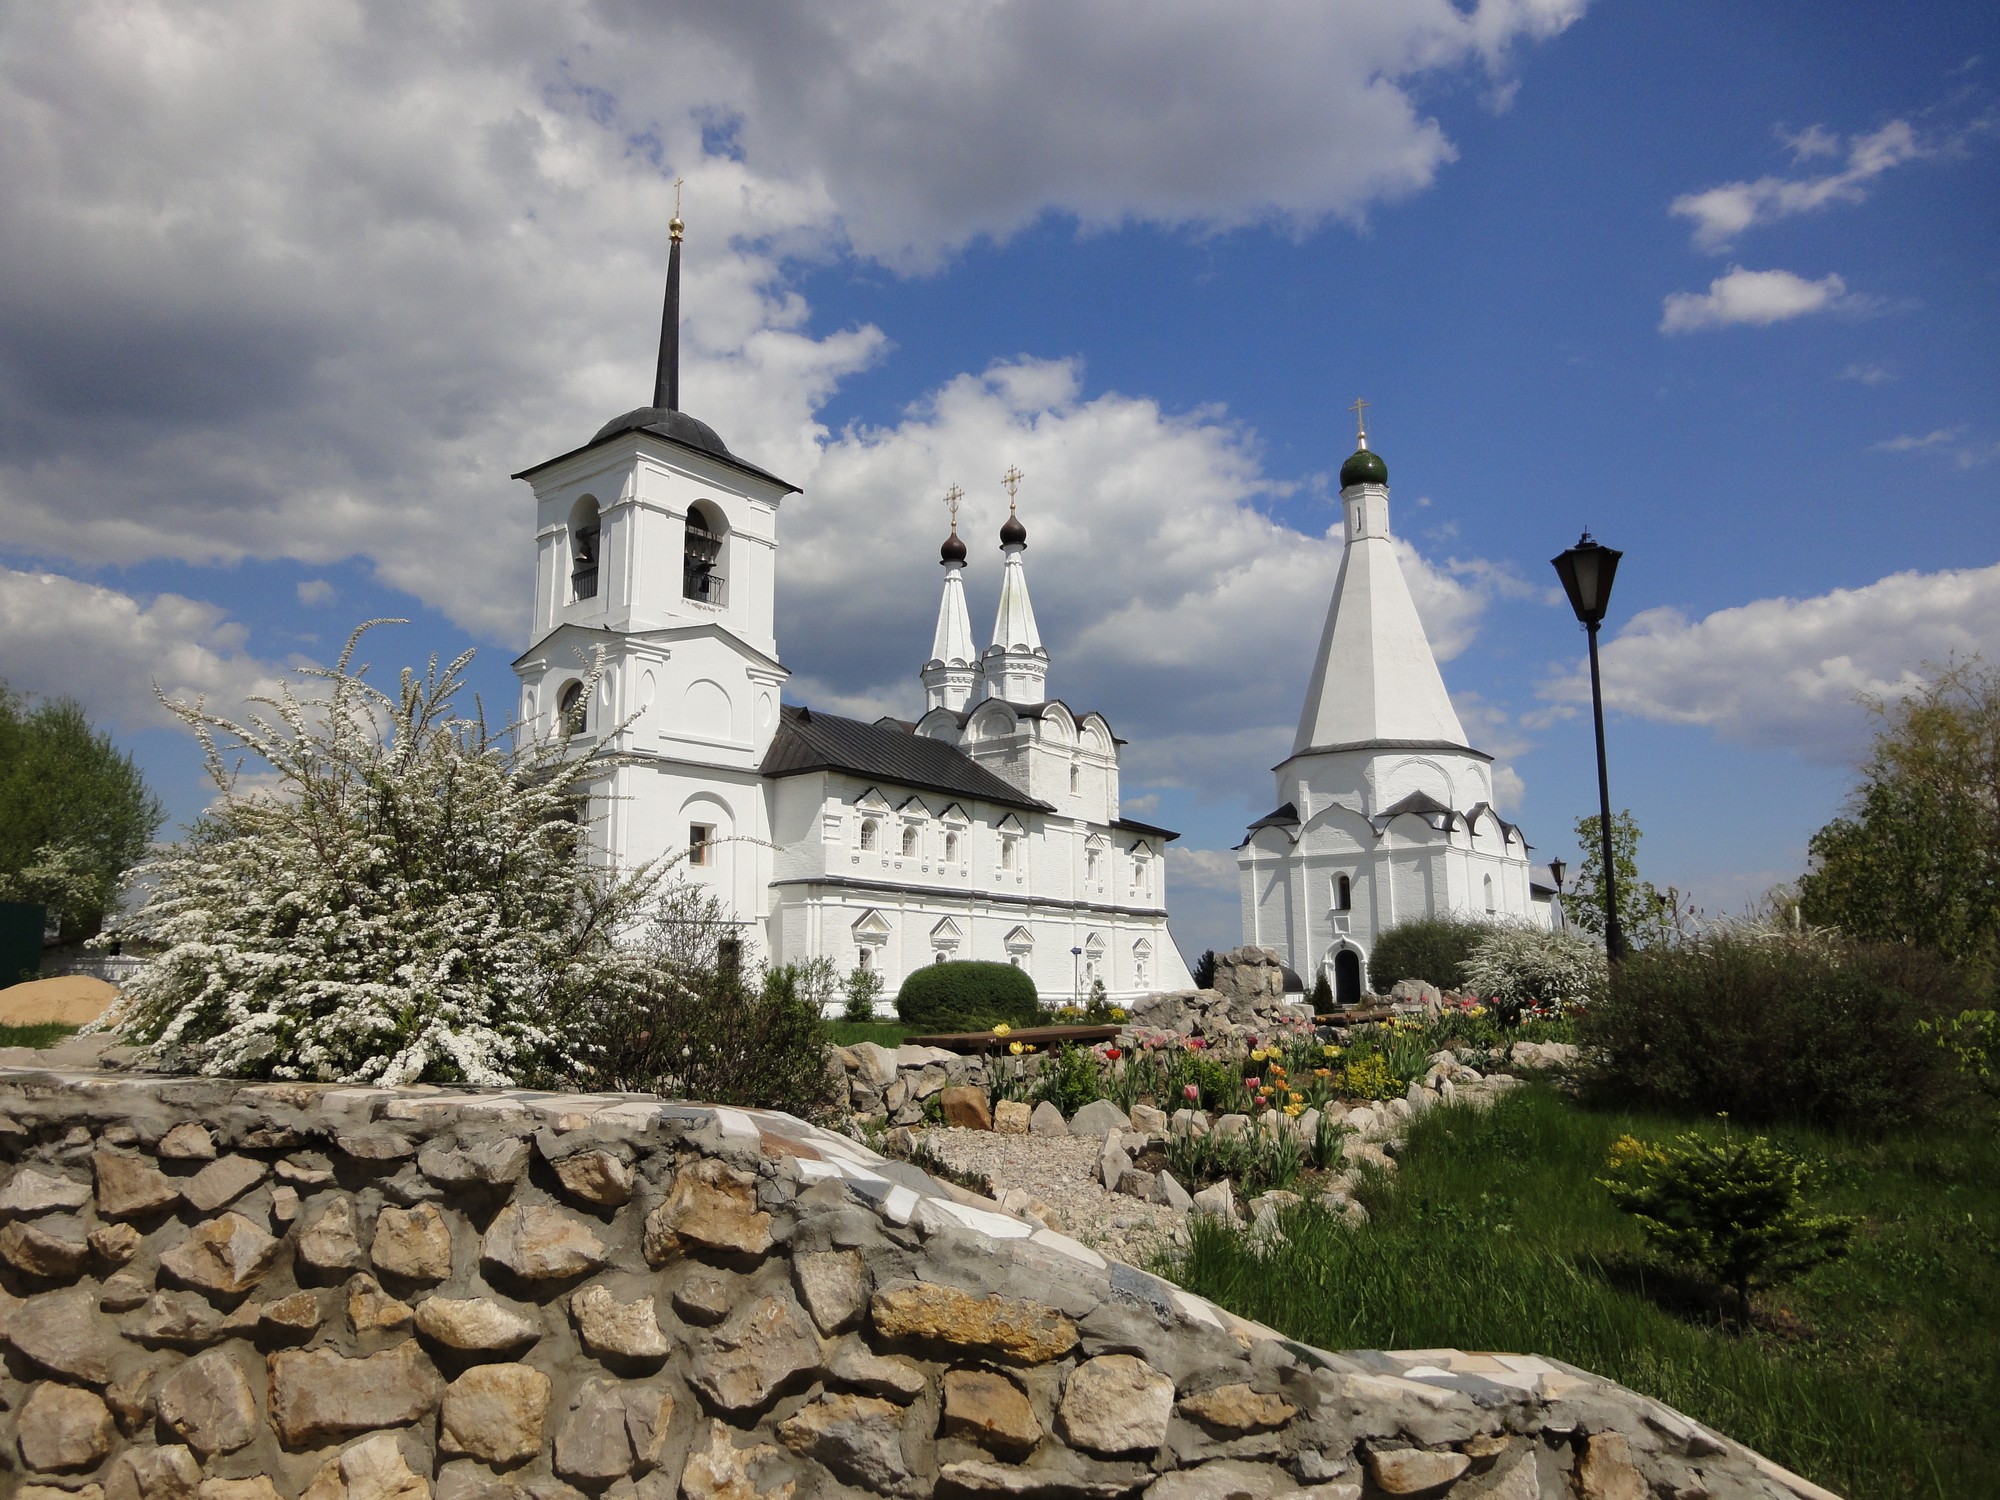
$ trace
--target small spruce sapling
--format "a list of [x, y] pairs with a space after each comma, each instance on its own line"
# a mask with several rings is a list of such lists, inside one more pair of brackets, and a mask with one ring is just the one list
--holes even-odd
[[1333, 993], [1326, 971], [1320, 970], [1309, 1000], [1314, 1014], [1323, 1014], [1331, 1011], [1334, 1004]]
[[876, 1005], [885, 984], [880, 971], [856, 966], [846, 978], [843, 1019], [851, 1023], [864, 1023], [875, 1019]]
[[1608, 1177], [1600, 1179], [1620, 1209], [1634, 1217], [1655, 1252], [1692, 1269], [1733, 1294], [1739, 1320], [1748, 1324], [1753, 1290], [1782, 1282], [1843, 1255], [1858, 1221], [1850, 1216], [1814, 1213], [1807, 1198], [1822, 1182], [1824, 1169], [1757, 1136], [1710, 1140], [1690, 1131], [1661, 1146], [1621, 1135], [1610, 1152]]

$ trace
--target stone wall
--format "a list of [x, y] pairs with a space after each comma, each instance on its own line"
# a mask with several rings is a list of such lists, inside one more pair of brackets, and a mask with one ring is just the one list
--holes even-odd
[[1825, 1495], [1662, 1406], [1551, 1360], [1440, 1352], [1332, 1354], [1305, 1348], [1050, 1231], [786, 1116], [631, 1098], [269, 1085], [0, 1071], [0, 1492], [30, 1500], [669, 1500], [808, 1500], [815, 1496], [1145, 1496], [1149, 1500], [1352, 1500], [1382, 1495], [1621, 1500]]

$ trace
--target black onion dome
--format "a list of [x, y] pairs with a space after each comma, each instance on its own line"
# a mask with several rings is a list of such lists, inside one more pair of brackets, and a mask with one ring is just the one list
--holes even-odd
[[1380, 456], [1362, 446], [1345, 461], [1340, 471], [1340, 485], [1343, 489], [1356, 484], [1374, 484], [1387, 485], [1387, 467]]
[[956, 567], [965, 565], [968, 554], [966, 545], [954, 529], [941, 547], [940, 559], [941, 565], [948, 567]]
[[1000, 539], [1002, 546], [1025, 545], [1027, 538], [1027, 531], [1016, 514], [1011, 513], [1008, 519], [1003, 525], [1000, 532]]
[[737, 461], [715, 429], [682, 411], [649, 406], [630, 411], [605, 424], [592, 439], [593, 444], [627, 431], [648, 431], [690, 447], [733, 462]]

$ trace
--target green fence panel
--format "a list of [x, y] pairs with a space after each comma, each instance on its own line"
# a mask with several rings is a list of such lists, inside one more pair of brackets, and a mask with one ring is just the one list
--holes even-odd
[[0, 985], [35, 979], [39, 974], [46, 910], [43, 905], [17, 902], [0, 902]]

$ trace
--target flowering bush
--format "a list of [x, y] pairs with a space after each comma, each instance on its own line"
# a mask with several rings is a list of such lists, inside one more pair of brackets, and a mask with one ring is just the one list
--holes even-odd
[[1570, 934], [1523, 926], [1495, 928], [1478, 943], [1461, 967], [1465, 983], [1510, 1018], [1532, 1005], [1561, 1011], [1587, 1005], [1605, 993], [1610, 977], [1604, 951], [1591, 942]]

